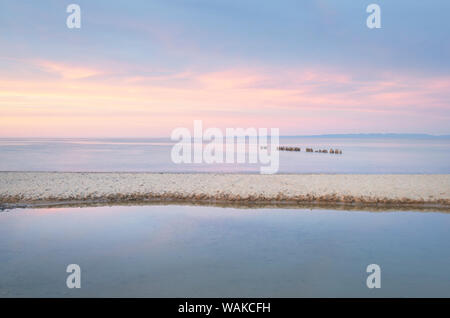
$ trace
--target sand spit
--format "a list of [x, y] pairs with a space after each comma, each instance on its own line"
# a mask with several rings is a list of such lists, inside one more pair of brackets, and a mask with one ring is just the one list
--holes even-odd
[[244, 210], [267, 209], [282, 209], [287, 210], [291, 209], [295, 210], [299, 209], [316, 210], [325, 210], [361, 212], [373, 212], [378, 213], [408, 211], [409, 212], [437, 212], [450, 214], [450, 206], [434, 205], [395, 205], [373, 204], [328, 203], [324, 202], [308, 203], [303, 202], [299, 203], [295, 202], [245, 202], [239, 201], [231, 202], [225, 201], [221, 202], [215, 201], [153, 201], [146, 200], [146, 201], [105, 202], [99, 201], [74, 201], [66, 202], [62, 201], [54, 202], [39, 202], [19, 204], [9, 203], [0, 204], [0, 212], [7, 211], [18, 208], [37, 209], [60, 208], [90, 208], [95, 207], [140, 206], [166, 206], [170, 205], [181, 206], [211, 207], [220, 208], [228, 208]]
[[44, 172], [0, 172], [0, 205], [7, 206], [30, 204], [98, 202], [105, 203], [134, 202], [179, 202], [244, 203], [333, 204], [422, 206], [450, 207], [450, 174], [442, 175], [342, 175], [320, 174], [255, 175], [245, 174], [185, 174], [163, 173], [74, 173]]

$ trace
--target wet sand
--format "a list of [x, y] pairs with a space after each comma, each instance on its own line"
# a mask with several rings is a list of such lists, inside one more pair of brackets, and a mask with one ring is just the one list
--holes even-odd
[[147, 201], [156, 202], [182, 202], [281, 203], [302, 204], [307, 203], [332, 204], [419, 206], [429, 206], [450, 207], [450, 175], [357, 175], [303, 174], [268, 175], [244, 174], [185, 174], [163, 173], [77, 173], [43, 172], [0, 172], [0, 204], [11, 206], [23, 204], [73, 203], [94, 202], [110, 203]]

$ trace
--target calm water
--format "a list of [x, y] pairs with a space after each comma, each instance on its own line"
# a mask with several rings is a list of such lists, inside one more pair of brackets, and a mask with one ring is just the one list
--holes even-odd
[[[170, 155], [173, 144], [170, 140], [155, 139], [0, 139], [0, 171], [138, 171], [161, 172], [229, 172], [258, 173], [260, 168], [259, 164], [185, 164], [177, 165], [172, 163]], [[280, 173], [446, 173], [450, 173], [450, 139], [375, 138], [293, 138], [281, 137], [280, 145], [293, 145], [302, 147], [302, 152], [280, 152]], [[330, 149], [330, 147], [342, 149], [343, 155], [315, 153], [304, 153], [305, 147]]]
[[[450, 297], [450, 214], [435, 212], [373, 212], [294, 209], [242, 209], [211, 207], [169, 206], [120, 206], [106, 207], [36, 209], [19, 209], [0, 213], [0, 296], [114, 296], [185, 297], [301, 297], [305, 296], [400, 297], [430, 296]], [[367, 289], [366, 284], [366, 266], [373, 263], [381, 265], [381, 289]], [[66, 266], [73, 263], [81, 266], [81, 289], [68, 289], [65, 284], [67, 275]]]

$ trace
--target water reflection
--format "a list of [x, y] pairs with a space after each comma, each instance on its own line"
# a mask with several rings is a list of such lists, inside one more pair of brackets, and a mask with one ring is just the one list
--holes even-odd
[[[318, 209], [295, 209], [269, 208], [245, 209], [230, 207], [163, 205], [27, 209], [17, 209], [0, 213], [0, 295], [4, 297], [13, 296], [76, 296], [215, 297], [293, 297], [316, 296], [331, 297], [342, 296], [363, 297], [450, 296], [450, 230], [450, 216], [445, 213], [415, 213], [409, 212], [375, 213]], [[367, 264], [378, 263], [382, 269], [382, 289], [369, 291], [365, 284]], [[73, 263], [82, 267], [82, 289], [70, 290], [65, 287], [66, 266]]]

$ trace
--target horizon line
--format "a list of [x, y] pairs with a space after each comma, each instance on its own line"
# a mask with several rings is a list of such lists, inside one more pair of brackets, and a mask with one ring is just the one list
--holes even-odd
[[[374, 137], [414, 137], [418, 138], [422, 137], [441, 138], [450, 138], [450, 134], [440, 134], [418, 133], [341, 133], [337, 134], [323, 134], [301, 135], [280, 135], [279, 138], [296, 138], [301, 137], [306, 138], [329, 137], [331, 138], [336, 137], [346, 138], [347, 137], [367, 137], [365, 138]], [[30, 136], [26, 136], [16, 137], [12, 136], [8, 137], [4, 137], [0, 136], [0, 139], [67, 139], [170, 139], [170, 136], [159, 137], [153, 136], [144, 137], [140, 136], [130, 136], [126, 137], [120, 136], [101, 136], [103, 137], [95, 136], [83, 137], [77, 136], [65, 137], [41, 136], [43, 137]]]

